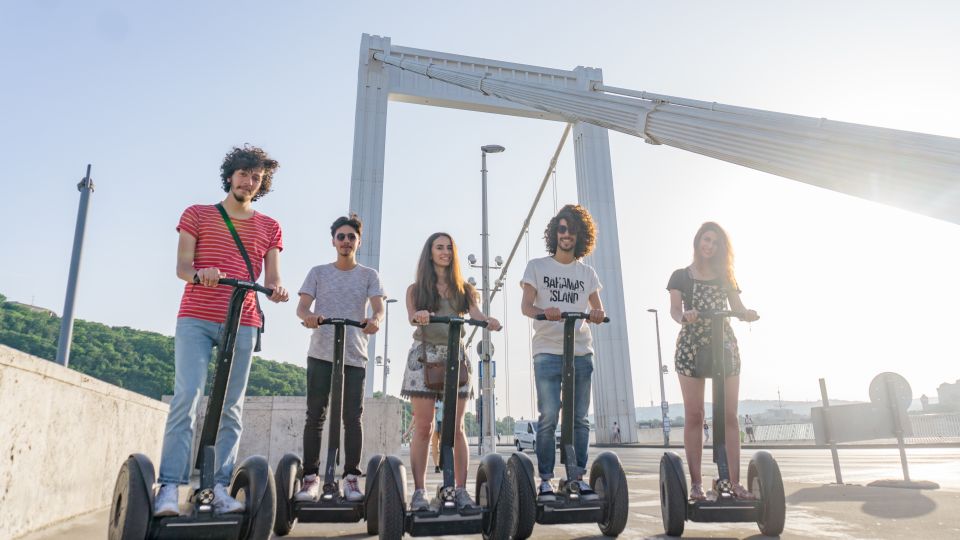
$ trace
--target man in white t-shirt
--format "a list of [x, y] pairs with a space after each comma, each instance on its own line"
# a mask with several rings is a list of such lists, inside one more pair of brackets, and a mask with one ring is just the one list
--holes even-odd
[[[345, 318], [367, 323], [363, 329], [347, 326], [345, 330], [343, 357], [344, 362], [342, 404], [344, 472], [343, 497], [352, 503], [364, 500], [359, 485], [359, 467], [363, 438], [361, 422], [368, 336], [377, 332], [385, 313], [384, 292], [377, 270], [358, 264], [355, 256], [361, 242], [362, 223], [356, 215], [338, 218], [331, 226], [332, 244], [338, 254], [335, 262], [311, 268], [299, 292], [300, 299], [296, 314], [307, 328], [313, 329], [307, 360], [307, 412], [303, 436], [304, 455], [302, 488], [294, 497], [299, 501], [317, 501], [322, 482], [318, 474], [319, 468], [321, 439], [331, 394], [332, 364], [334, 357], [334, 325], [318, 325], [326, 318]], [[370, 318], [365, 317], [368, 304], [373, 310]]]
[[[538, 470], [541, 480], [538, 495], [540, 501], [549, 502], [557, 499], [551, 484], [556, 458], [555, 432], [560, 414], [563, 346], [563, 328], [561, 312], [590, 312], [589, 323], [600, 324], [605, 317], [599, 293], [602, 286], [594, 269], [580, 261], [594, 249], [596, 233], [592, 218], [585, 208], [578, 205], [565, 205], [549, 223], [543, 236], [550, 256], [529, 261], [521, 281], [523, 290], [522, 313], [532, 318], [543, 313], [547, 321], [533, 321], [534, 336], [532, 344], [539, 415], [536, 447]], [[594, 500], [598, 497], [581, 478], [586, 469], [589, 432], [587, 413], [589, 408], [593, 362], [592, 336], [588, 325], [579, 320], [575, 332], [574, 441], [579, 477], [568, 480], [579, 480], [582, 500]]]

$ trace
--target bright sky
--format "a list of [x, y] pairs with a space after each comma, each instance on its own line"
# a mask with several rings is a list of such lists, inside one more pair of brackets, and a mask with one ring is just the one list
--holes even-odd
[[[327, 226], [348, 209], [359, 43], [363, 32], [391, 37], [399, 45], [564, 69], [585, 65], [602, 68], [609, 85], [742, 106], [955, 137], [960, 136], [960, 77], [956, 68], [960, 7], [951, 2], [735, 2], [429, 2], [73, 2], [48, 0], [6, 3], [0, 9], [5, 30], [0, 35], [0, 106], [7, 195], [0, 202], [9, 230], [0, 240], [0, 291], [11, 299], [62, 310], [77, 207], [76, 183], [91, 162], [96, 186], [90, 210], [76, 314], [80, 318], [172, 334], [182, 283], [175, 278], [176, 221], [186, 205], [220, 201], [218, 167], [230, 146], [247, 142], [262, 146], [281, 162], [274, 191], [255, 206], [284, 225], [283, 279], [295, 291], [311, 266], [333, 261]], [[668, 401], [681, 401], [672, 362], [677, 327], [668, 317], [667, 279], [673, 270], [690, 263], [692, 237], [701, 222], [715, 219], [731, 233], [745, 304], [761, 313], [761, 322], [736, 325], [744, 361], [741, 397], [757, 399], [819, 399], [818, 377], [825, 377], [833, 399], [867, 399], [868, 382], [881, 371], [898, 371], [909, 380], [917, 397], [960, 377], [953, 336], [960, 291], [949, 272], [960, 264], [958, 226], [852, 198], [617, 133], [610, 134], [625, 289], [602, 292], [625, 295], [636, 405], [659, 401], [652, 308], [660, 309]], [[426, 236], [445, 229], [457, 239], [463, 256], [480, 252], [479, 145], [502, 144], [508, 151], [490, 157], [491, 255], [507, 255], [563, 127], [556, 123], [391, 103], [388, 124], [381, 273], [389, 294], [403, 295]], [[507, 291], [492, 307], [509, 332], [497, 336], [499, 413], [504, 415], [508, 372], [510, 415], [530, 417], [527, 323], [519, 313], [519, 280], [528, 252], [521, 248]], [[304, 365], [309, 335], [298, 325], [293, 303], [268, 306], [263, 356]], [[400, 301], [391, 308], [389, 392], [397, 393], [411, 333]], [[557, 170], [557, 206], [577, 200], [572, 152], [568, 144]], [[543, 256], [542, 230], [555, 206], [552, 186], [533, 221], [529, 257]]]

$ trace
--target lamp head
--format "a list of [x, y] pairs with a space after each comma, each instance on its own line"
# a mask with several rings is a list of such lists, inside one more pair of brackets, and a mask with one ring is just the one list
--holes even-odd
[[470, 276], [467, 281], [471, 286], [476, 287], [477, 283], [475, 278], [471, 276]]
[[502, 257], [498, 255], [498, 256], [495, 257], [495, 263], [497, 266], [501, 266], [503, 265], [503, 261]]
[[477, 260], [475, 255], [471, 253], [471, 254], [468, 255], [467, 259], [468, 261], [471, 265], [476, 264]]
[[481, 147], [482, 152], [487, 153], [499, 153], [505, 151], [505, 147], [498, 145], [486, 145]]
[[651, 308], [646, 310], [648, 311], [646, 312], [656, 313], [657, 311], [657, 309]]

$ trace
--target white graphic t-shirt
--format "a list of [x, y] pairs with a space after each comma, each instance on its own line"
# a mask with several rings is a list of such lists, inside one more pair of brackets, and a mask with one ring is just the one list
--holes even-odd
[[[589, 295], [603, 288], [594, 269], [578, 260], [568, 264], [561, 264], [550, 256], [529, 261], [520, 284], [529, 284], [538, 290], [534, 306], [541, 309], [556, 307], [562, 312], [589, 312]], [[533, 320], [534, 334], [532, 344], [533, 355], [544, 353], [563, 354], [563, 322]], [[576, 326], [574, 355], [579, 356], [593, 353], [590, 324], [580, 319]]]

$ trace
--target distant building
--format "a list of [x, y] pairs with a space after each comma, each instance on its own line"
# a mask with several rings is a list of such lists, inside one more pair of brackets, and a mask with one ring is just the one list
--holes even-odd
[[938, 401], [940, 410], [945, 412], [950, 411], [960, 411], [960, 379], [953, 383], [944, 383], [939, 386], [937, 390], [938, 394]]
[[24, 308], [30, 311], [40, 313], [45, 313], [52, 317], [57, 317], [58, 315], [53, 311], [47, 308], [22, 303], [14, 301], [8, 301], [7, 303]]

